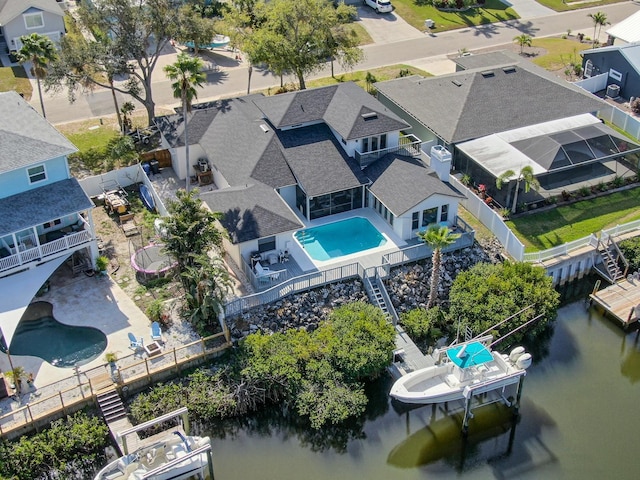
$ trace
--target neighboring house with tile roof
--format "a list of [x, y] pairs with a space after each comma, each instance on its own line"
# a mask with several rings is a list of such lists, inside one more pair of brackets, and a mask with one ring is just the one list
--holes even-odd
[[583, 67], [585, 74], [585, 78], [607, 73], [607, 86], [616, 84], [619, 88], [619, 95], [625, 99], [629, 100], [633, 97], [640, 98], [640, 42], [632, 44], [617, 45], [585, 50], [580, 52], [583, 58]]
[[[460, 194], [447, 183], [449, 164], [441, 170], [441, 177], [421, 161], [420, 139], [403, 133], [410, 126], [354, 83], [347, 83], [272, 96], [254, 95], [197, 105], [189, 118], [190, 168], [197, 169], [198, 158], [206, 158], [210, 164], [216, 190], [203, 189], [200, 196], [210, 209], [225, 214], [222, 223], [229, 233], [230, 241], [225, 248], [235, 261], [248, 263], [251, 253], [284, 250], [292, 239], [291, 234], [316, 219], [362, 208], [373, 208], [403, 240], [410, 240], [429, 223], [455, 222]], [[181, 114], [156, 118], [165, 147], [171, 149], [174, 169], [180, 178], [185, 178], [184, 123]]]
[[0, 134], [2, 141], [0, 152], [0, 278], [62, 256], [67, 257], [74, 252], [88, 248], [87, 256], [95, 258], [97, 250], [90, 212], [94, 205], [84, 192], [75, 178], [71, 177], [67, 159], [68, 155], [77, 151], [76, 147], [61, 134], [14, 91], [0, 93]]
[[459, 69], [456, 73], [434, 77], [411, 76], [377, 83], [378, 100], [413, 126], [412, 132], [424, 141], [444, 146], [452, 153], [454, 170], [471, 176], [474, 183], [487, 186], [492, 197], [507, 206], [512, 197], [511, 192], [516, 183], [515, 174], [508, 187], [498, 191], [495, 186], [497, 177], [510, 170], [518, 174], [524, 166], [531, 166], [542, 188], [519, 197], [522, 202], [535, 202], [566, 190], [573, 191], [583, 186], [610, 180], [624, 172], [633, 173], [638, 160], [634, 152], [638, 146], [603, 124], [595, 115], [599, 110], [610, 107], [600, 99], [584, 90], [561, 79], [510, 52], [493, 52], [486, 54], [469, 56], [456, 59]]
[[0, 0], [0, 48], [5, 48], [7, 52], [20, 50], [22, 46], [21, 36], [36, 33], [49, 37], [55, 44], [59, 44], [61, 37], [65, 34], [64, 13], [60, 3], [55, 0]]

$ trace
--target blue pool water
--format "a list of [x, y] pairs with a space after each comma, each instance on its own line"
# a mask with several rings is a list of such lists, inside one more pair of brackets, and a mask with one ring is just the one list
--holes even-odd
[[312, 228], [301, 230], [295, 233], [295, 237], [310, 257], [315, 260], [324, 261], [363, 251], [384, 245], [387, 241], [383, 236], [366, 218], [360, 217], [352, 218]]
[[[18, 326], [11, 342], [10, 351], [12, 355], [27, 355], [36, 356], [58, 367], [69, 367], [86, 364], [99, 356], [106, 349], [107, 341], [106, 335], [96, 328], [65, 325], [57, 321], [52, 315], [52, 306], [47, 302], [35, 302], [29, 306]], [[2, 343], [3, 348], [5, 343], [3, 338]]]

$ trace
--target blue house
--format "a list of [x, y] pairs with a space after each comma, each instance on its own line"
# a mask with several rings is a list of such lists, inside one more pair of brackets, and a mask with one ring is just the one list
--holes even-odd
[[586, 78], [604, 73], [608, 74], [607, 81], [607, 86], [614, 85], [618, 85], [617, 93], [623, 98], [628, 99], [640, 97], [640, 43], [616, 45], [582, 51], [584, 72]]
[[57, 45], [65, 32], [64, 19], [64, 12], [60, 4], [55, 0], [0, 0], [0, 51], [17, 51], [22, 47], [21, 36], [36, 33], [49, 37]]
[[69, 258], [70, 266], [79, 270], [91, 267], [98, 251], [91, 214], [93, 204], [76, 179], [71, 177], [67, 157], [78, 149], [72, 144], [15, 92], [0, 93], [0, 139], [0, 267], [0, 327], [6, 339], [10, 338], [23, 310], [30, 302], [36, 292], [56, 268]]

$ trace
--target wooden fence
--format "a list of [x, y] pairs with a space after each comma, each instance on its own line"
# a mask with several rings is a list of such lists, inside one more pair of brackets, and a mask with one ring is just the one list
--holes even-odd
[[[35, 392], [29, 394], [29, 402], [22, 406], [0, 416], [0, 435], [7, 438], [14, 438], [30, 431], [37, 430], [55, 420], [95, 402], [96, 394], [106, 384], [95, 382], [96, 377], [111, 377], [110, 371], [106, 364], [94, 369], [40, 388]], [[157, 381], [171, 378], [185, 368], [202, 364], [209, 359], [219, 355], [231, 346], [229, 332], [225, 331], [161, 353], [153, 357], [142, 358], [134, 354], [119, 360], [117, 373], [113, 375], [117, 380], [116, 387], [130, 393], [143, 389]], [[48, 390], [53, 393], [44, 397], [37, 394]], [[106, 385], [111, 385], [110, 379]], [[74, 383], [78, 385], [65, 386]]]

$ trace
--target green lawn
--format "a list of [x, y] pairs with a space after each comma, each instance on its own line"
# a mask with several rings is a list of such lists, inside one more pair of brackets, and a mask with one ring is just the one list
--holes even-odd
[[[440, 32], [444, 31], [520, 18], [512, 8], [509, 8], [499, 0], [487, 0], [485, 4], [482, 8], [472, 8], [464, 12], [443, 12], [430, 5], [417, 5], [415, 0], [393, 0], [395, 12], [408, 23], [419, 30], [424, 30], [424, 23], [425, 19], [432, 19], [435, 23], [435, 28], [430, 29], [433, 32]], [[473, 47], [470, 44], [468, 48]]]
[[[570, 36], [565, 39], [561, 38], [549, 38], [533, 39], [532, 43], [532, 47], [544, 48], [547, 52], [543, 55], [533, 58], [532, 62], [545, 69], [552, 71], [561, 69], [565, 67], [571, 62], [576, 62], [580, 64], [582, 60], [580, 52], [584, 50], [588, 50], [592, 46], [588, 43], [583, 43], [577, 40], [575, 36]], [[528, 47], [524, 47], [524, 52], [526, 55]]]
[[375, 81], [383, 81], [398, 78], [402, 70], [407, 71], [409, 75], [433, 76], [431, 74], [420, 69], [408, 65], [400, 64], [377, 68], [366, 71], [356, 71], [347, 73], [334, 77], [325, 77], [307, 81], [307, 88], [312, 88], [330, 85], [343, 82], [352, 81], [356, 82], [362, 89], [367, 90], [367, 86], [365, 80], [367, 73], [371, 73], [375, 77]]
[[57, 126], [57, 129], [64, 135], [78, 148], [80, 152], [85, 152], [92, 148], [102, 149], [106, 146], [110, 139], [118, 135], [117, 122], [110, 120], [101, 125], [99, 118], [90, 120]]
[[580, 9], [584, 8], [588, 8], [620, 2], [626, 0], [610, 0], [584, 1], [572, 1], [566, 2], [563, 0], [536, 0], [540, 4], [559, 12], [564, 11]]
[[527, 252], [543, 250], [569, 242], [617, 225], [640, 219], [640, 186], [633, 189], [615, 193], [597, 198], [583, 201], [568, 205], [559, 206], [551, 210], [535, 214], [522, 216], [507, 222], [510, 229], [515, 233], [525, 246]]
[[24, 95], [26, 100], [30, 100], [32, 95], [32, 86], [27, 76], [26, 72], [22, 66], [18, 66], [14, 67], [0, 67], [0, 91], [4, 92], [13, 90]]
[[355, 33], [359, 40], [357, 44], [361, 46], [373, 43], [373, 40], [365, 28], [359, 23], [354, 22], [347, 25], [346, 27], [350, 30]]

